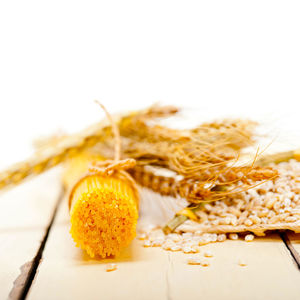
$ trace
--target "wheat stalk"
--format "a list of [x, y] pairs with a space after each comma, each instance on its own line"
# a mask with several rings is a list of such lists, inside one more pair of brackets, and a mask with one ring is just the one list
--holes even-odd
[[[102, 142], [112, 135], [112, 130], [110, 125], [106, 120], [93, 125], [79, 133], [61, 138], [53, 146], [52, 144], [46, 145], [42, 151], [38, 151], [34, 156], [24, 161], [11, 166], [0, 173], [0, 190], [20, 183], [27, 178], [37, 175], [65, 161], [69, 158], [83, 151], [84, 150]], [[116, 123], [117, 123], [121, 132], [125, 132], [127, 124], [132, 124], [134, 118], [135, 121], [141, 118], [146, 119], [168, 116], [176, 113], [178, 109], [171, 106], [153, 106], [147, 109], [113, 117]]]

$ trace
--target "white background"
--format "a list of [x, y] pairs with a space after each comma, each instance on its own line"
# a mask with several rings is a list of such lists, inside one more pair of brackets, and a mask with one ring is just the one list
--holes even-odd
[[[144, 107], [156, 101], [180, 105], [192, 111], [196, 108], [199, 113], [199, 121], [208, 116], [215, 118], [222, 116], [247, 116], [255, 119], [266, 120], [269, 124], [285, 129], [284, 135], [300, 132], [299, 107], [300, 91], [300, 1], [224, 1], [86, 1], [29, 1], [0, 1], [0, 130], [1, 138], [0, 165], [6, 165], [27, 156], [30, 150], [30, 142], [34, 137], [51, 133], [60, 128], [70, 131], [76, 131], [104, 116], [92, 101], [98, 98], [112, 112]], [[294, 139], [294, 144], [300, 146], [300, 139]]]

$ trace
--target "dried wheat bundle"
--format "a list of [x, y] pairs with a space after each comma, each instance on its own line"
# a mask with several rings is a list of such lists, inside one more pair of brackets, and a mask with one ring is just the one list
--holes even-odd
[[[252, 145], [254, 141], [253, 129], [257, 123], [245, 120], [227, 120], [203, 124], [193, 129], [187, 130], [171, 129], [155, 123], [153, 119], [149, 120], [147, 116], [136, 118], [131, 118], [127, 125], [122, 127], [122, 144], [124, 157], [130, 157], [135, 158], [140, 168], [136, 167], [131, 172], [138, 182], [151, 188], [147, 175], [153, 179], [153, 189], [159, 191], [159, 186], [163, 186], [160, 190], [167, 190], [170, 194], [187, 198], [189, 202], [198, 203], [204, 201], [214, 201], [223, 197], [251, 187], [254, 181], [268, 180], [276, 176], [277, 172], [268, 167], [254, 167], [253, 162], [245, 166], [235, 166], [243, 148]], [[170, 178], [168, 183], [164, 182], [160, 185], [156, 184], [163, 180], [142, 170], [144, 164], [152, 166], [159, 166], [175, 172], [175, 175], [182, 175], [182, 180], [174, 182]], [[113, 150], [113, 140], [107, 139], [102, 143], [95, 146], [91, 151], [110, 157]], [[233, 184], [237, 182], [243, 183], [238, 188]]]
[[253, 144], [253, 140], [255, 123], [250, 121], [242, 120], [225, 120], [218, 122], [206, 123], [190, 130], [185, 130], [171, 129], [151, 122], [147, 122], [147, 118], [132, 119], [130, 123], [126, 126], [126, 132], [121, 133], [125, 138], [122, 139], [124, 153], [139, 160], [150, 160], [157, 165], [166, 167], [187, 178], [192, 178], [201, 176], [209, 178], [212, 174], [206, 174], [206, 170], [215, 172], [221, 168], [227, 168], [229, 162], [236, 160], [239, 156], [242, 149]]

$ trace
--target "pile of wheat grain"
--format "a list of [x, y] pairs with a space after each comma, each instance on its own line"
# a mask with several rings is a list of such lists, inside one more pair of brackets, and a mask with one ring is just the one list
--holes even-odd
[[181, 251], [185, 253], [195, 253], [199, 252], [201, 246], [213, 242], [224, 242], [227, 238], [235, 240], [242, 236], [245, 241], [249, 242], [254, 239], [254, 234], [260, 236], [264, 235], [268, 230], [291, 230], [296, 232], [300, 232], [300, 163], [294, 160], [271, 166], [279, 171], [279, 177], [273, 181], [268, 181], [258, 186], [248, 190], [231, 196], [225, 199], [204, 205], [202, 209], [197, 212], [199, 218], [198, 222], [188, 220], [176, 229], [175, 233], [165, 235], [161, 229], [157, 228], [141, 233], [139, 238], [143, 240], [144, 247], [161, 247], [165, 250], [174, 251]]

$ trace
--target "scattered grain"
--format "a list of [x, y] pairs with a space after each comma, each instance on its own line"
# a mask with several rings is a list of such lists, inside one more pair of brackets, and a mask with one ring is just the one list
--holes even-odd
[[206, 267], [210, 265], [210, 263], [206, 260], [202, 260], [201, 262], [201, 266], [202, 266]]
[[247, 266], [246, 262], [244, 260], [240, 259], [239, 258], [238, 264], [241, 266]]
[[246, 242], [250, 242], [254, 240], [254, 235], [253, 234], [249, 234], [245, 236], [245, 240]]
[[164, 239], [160, 238], [159, 239], [153, 240], [152, 243], [152, 247], [158, 247], [162, 246], [163, 242], [164, 244]]
[[138, 237], [139, 240], [145, 240], [147, 237], [146, 233], [141, 233]]
[[224, 242], [226, 239], [226, 234], [219, 234], [217, 238], [217, 241], [220, 242]]
[[213, 257], [213, 255], [210, 251], [206, 251], [205, 253], [204, 251], [204, 256], [207, 257]]
[[199, 265], [201, 264], [201, 260], [199, 258], [195, 258], [191, 257], [187, 259], [187, 264], [192, 265]]
[[233, 240], [237, 240], [238, 238], [238, 234], [234, 233], [230, 233], [232, 234], [229, 234], [229, 239]]
[[252, 223], [251, 219], [246, 219], [244, 223], [246, 226], [250, 226], [253, 225], [253, 221]]
[[151, 243], [152, 245], [151, 241], [147, 240], [145, 240], [143, 244], [143, 247], [151, 247]]
[[112, 264], [108, 264], [106, 267], [106, 272], [109, 272], [117, 270], [117, 265], [114, 263], [110, 263]]
[[182, 250], [181, 246], [179, 245], [176, 245], [172, 246], [170, 250], [173, 251], [173, 252]]
[[183, 252], [186, 253], [196, 253], [194, 249], [192, 247], [188, 246], [184, 246], [182, 249]]

